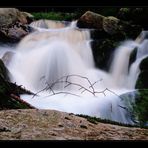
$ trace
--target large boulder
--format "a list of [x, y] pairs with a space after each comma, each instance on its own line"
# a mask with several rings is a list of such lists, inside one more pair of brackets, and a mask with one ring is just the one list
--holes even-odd
[[17, 42], [32, 31], [31, 27], [28, 25], [30, 22], [30, 21], [33, 16], [30, 14], [25, 12], [21, 12], [17, 9], [13, 8], [0, 8], [0, 42]]
[[30, 23], [26, 20], [29, 18], [30, 19], [32, 18], [33, 20], [33, 16], [29, 13], [25, 12], [22, 12], [15, 8], [0, 8], [0, 17], [1, 15], [0, 20], [1, 24], [0, 22], [0, 27], [4, 26], [8, 26], [12, 24], [17, 21], [21, 22], [22, 24], [26, 24]]
[[135, 38], [139, 35], [142, 30], [142, 28], [138, 25], [132, 24], [128, 22], [121, 20], [113, 16], [108, 16], [106, 17], [102, 15], [89, 11], [88, 11], [82, 15], [78, 20], [77, 22], [77, 26], [81, 28], [89, 28], [98, 29], [99, 31], [103, 31], [111, 35], [116, 34], [124, 36], [124, 37]]
[[90, 11], [88, 11], [85, 13], [78, 19], [77, 26], [81, 28], [94, 28], [99, 30], [103, 30], [103, 22], [104, 16], [101, 15]]

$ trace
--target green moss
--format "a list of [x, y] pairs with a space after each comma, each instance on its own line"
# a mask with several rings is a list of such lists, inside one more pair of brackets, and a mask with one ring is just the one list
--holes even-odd
[[63, 21], [61, 20], [65, 21], [63, 20], [68, 21], [75, 19], [76, 18], [76, 14], [74, 13], [69, 13], [55, 12], [32, 12], [32, 16], [33, 15], [35, 20], [44, 19], [52, 20], [56, 20]]
[[146, 71], [141, 71], [138, 77], [138, 79], [136, 83], [136, 88], [139, 89], [146, 89], [147, 88], [148, 90], [148, 70], [144, 70]]
[[142, 63], [141, 61], [139, 68], [140, 66], [140, 70], [148, 70], [148, 57], [144, 59], [143, 58]]
[[82, 117], [87, 119], [87, 121], [92, 122], [90, 123], [96, 124], [100, 122], [103, 123], [116, 125], [128, 127], [135, 127], [148, 128], [148, 127], [144, 126], [145, 125], [139, 126], [137, 125], [125, 124], [118, 122], [106, 119], [96, 118], [98, 117], [92, 117], [87, 115], [77, 114], [77, 116]]
[[138, 118], [140, 126], [143, 126], [148, 123], [148, 89], [142, 89], [144, 90], [139, 90], [139, 95], [137, 96], [135, 104], [133, 106], [135, 116]]

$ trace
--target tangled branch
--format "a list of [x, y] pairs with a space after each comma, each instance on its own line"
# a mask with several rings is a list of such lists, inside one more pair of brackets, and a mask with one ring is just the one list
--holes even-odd
[[[81, 90], [80, 94], [81, 92], [81, 94], [85, 92], [87, 92], [91, 94], [96, 97], [96, 94], [102, 93], [105, 97], [106, 96], [105, 92], [108, 91], [115, 95], [117, 95], [115, 96], [122, 98], [114, 92], [110, 90], [107, 88], [103, 89], [105, 90], [100, 91], [96, 91], [94, 87], [94, 85], [103, 80], [101, 79], [92, 83], [88, 78], [80, 75], [74, 74], [70, 75], [63, 76], [52, 83], [50, 85], [45, 78], [45, 76], [41, 77], [40, 81], [41, 80], [46, 80], [45, 81], [45, 83], [46, 87], [39, 91], [35, 94], [34, 93], [33, 97], [40, 93], [41, 92], [46, 91], [50, 91], [48, 92], [52, 94], [47, 96], [59, 95], [57, 94], [73, 95], [79, 97], [80, 97], [79, 95], [71, 93], [72, 92], [62, 91], [57, 92], [54, 90], [54, 86], [60, 83], [65, 83], [64, 89], [65, 88], [66, 88], [72, 85], [75, 86], [77, 86], [79, 91]], [[88, 88], [80, 84], [72, 82], [70, 80], [69, 81], [70, 77], [76, 77], [86, 80], [87, 84], [88, 84]]]

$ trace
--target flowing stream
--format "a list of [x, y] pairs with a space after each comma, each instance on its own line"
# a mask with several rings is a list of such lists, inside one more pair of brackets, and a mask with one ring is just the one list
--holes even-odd
[[[139, 64], [144, 57], [148, 56], [147, 40], [142, 36], [138, 38], [138, 41], [129, 40], [122, 43], [115, 51], [110, 68], [109, 73], [95, 67], [94, 61], [90, 44], [91, 40], [90, 35], [90, 31], [87, 29], [80, 29], [76, 27], [76, 22], [72, 22], [71, 24], [64, 25], [63, 22], [44, 21], [39, 21], [31, 24], [36, 30], [36, 31], [25, 37], [17, 46], [13, 51], [10, 62], [6, 65], [11, 73], [11, 81], [16, 83], [37, 94], [36, 96], [26, 95], [22, 95], [21, 98], [37, 108], [42, 109], [52, 109], [71, 113], [88, 115], [125, 123], [133, 123], [127, 111], [122, 107], [125, 107], [125, 103], [119, 96], [125, 93], [135, 91], [135, 86], [138, 75], [140, 73]], [[135, 48], [138, 48], [137, 56], [135, 61], [129, 68], [129, 61], [130, 55]], [[0, 53], [1, 59], [7, 51], [12, 52], [11, 48], [3, 47]]]

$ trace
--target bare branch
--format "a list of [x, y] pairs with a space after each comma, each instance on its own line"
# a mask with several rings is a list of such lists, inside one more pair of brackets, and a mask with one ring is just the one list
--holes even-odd
[[[117, 96], [118, 97], [122, 98], [123, 100], [123, 98], [119, 96], [119, 95], [107, 88], [103, 89], [105, 90], [99, 91], [95, 91], [94, 85], [100, 81], [102, 81], [102, 79], [99, 80], [93, 83], [86, 77], [80, 75], [74, 74], [69, 75], [63, 76], [58, 79], [52, 83], [50, 85], [46, 80], [46, 87], [41, 90], [35, 94], [34, 95], [33, 97], [39, 93], [46, 90], [46, 91], [49, 90], [50, 90], [49, 94], [51, 92], [52, 94], [48, 96], [51, 96], [59, 94], [63, 94], [63, 93], [67, 95], [68, 94], [77, 96], [81, 97], [80, 96], [75, 94], [64, 91], [62, 91], [58, 92], [58, 93], [54, 91], [54, 86], [60, 83], [65, 83], [64, 89], [65, 88], [66, 88], [72, 85], [77, 86], [80, 88], [77, 90], [82, 90], [81, 93], [81, 94], [85, 92], [86, 91], [93, 95], [94, 96], [96, 96], [96, 94], [101, 93], [105, 96], [106, 96], [105, 92], [108, 91]], [[85, 79], [88, 84], [88, 88], [77, 83], [71, 82], [70, 82], [69, 78], [71, 77], [78, 77], [84, 79]], [[45, 76], [44, 76], [42, 77], [41, 78], [41, 79], [45, 79]]]
[[104, 80], [102, 79], [99, 80], [94, 82], [89, 88], [94, 86], [94, 85], [100, 81]]
[[70, 83], [65, 86], [63, 87], [65, 88], [69, 86], [70, 85], [72, 84]]

